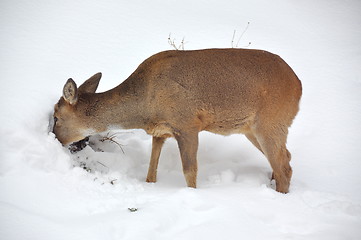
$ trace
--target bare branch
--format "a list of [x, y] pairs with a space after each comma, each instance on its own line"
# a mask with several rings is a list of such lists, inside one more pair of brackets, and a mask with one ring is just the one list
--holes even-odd
[[179, 46], [177, 47], [175, 40], [176, 41], [175, 37], [174, 39], [171, 38], [171, 34], [170, 32], [168, 39], [168, 44], [171, 46], [176, 50], [184, 50], [185, 39], [184, 36]]
[[248, 29], [250, 24], [250, 22], [248, 22], [245, 28], [239, 38], [237, 42], [236, 47], [237, 48], [241, 39], [245, 33]]
[[[236, 36], [236, 30], [234, 30], [231, 43], [231, 47], [234, 48], [238, 48], [240, 42], [244, 34], [245, 34], [249, 27], [250, 23], [251, 22], [248, 22], [245, 28], [242, 32], [237, 41], [235, 45], [234, 42], [234, 40]], [[250, 41], [247, 46], [244, 47], [249, 47], [251, 43]]]
[[115, 144], [120, 148], [123, 153], [124, 155], [125, 153], [122, 147], [124, 145], [122, 145], [118, 142], [115, 140], [114, 139], [118, 133], [116, 133], [112, 134], [111, 136], [109, 131], [106, 136], [105, 136], [100, 139], [99, 140], [99, 141], [104, 142], [104, 141], [108, 141]]
[[234, 48], [234, 40], [236, 32], [236, 30], [234, 30], [232, 39], [231, 43], [231, 47]]

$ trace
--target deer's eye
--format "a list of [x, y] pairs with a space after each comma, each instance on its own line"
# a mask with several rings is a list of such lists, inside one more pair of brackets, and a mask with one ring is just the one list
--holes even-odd
[[55, 126], [58, 120], [58, 118], [56, 117], [54, 117], [54, 126]]

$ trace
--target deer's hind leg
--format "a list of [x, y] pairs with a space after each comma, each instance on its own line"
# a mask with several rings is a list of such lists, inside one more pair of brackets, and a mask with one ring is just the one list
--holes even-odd
[[260, 151], [263, 153], [263, 151], [257, 139], [254, 135], [253, 133], [249, 132], [245, 134], [245, 135], [250, 142]]
[[197, 170], [198, 172], [197, 163], [198, 138], [198, 133], [199, 132], [196, 131], [192, 132], [182, 132], [178, 133], [175, 137], [178, 143], [178, 145], [180, 152], [182, 162], [183, 170], [183, 171], [187, 184], [188, 187], [196, 188], [197, 182]]
[[287, 193], [289, 190], [290, 182], [292, 175], [292, 169], [289, 163], [291, 159], [291, 155], [286, 147], [287, 134], [288, 132], [286, 128], [279, 126], [274, 126], [267, 128], [257, 126], [254, 131], [258, 142], [264, 154], [267, 158], [273, 170], [273, 177], [276, 182], [276, 191], [283, 193]]
[[[249, 132], [245, 134], [245, 135], [250, 142], [263, 154], [264, 154], [264, 153], [257, 139], [254, 135], [253, 133]], [[271, 179], [271, 180], [275, 179], [274, 176], [274, 172], [272, 172]]]

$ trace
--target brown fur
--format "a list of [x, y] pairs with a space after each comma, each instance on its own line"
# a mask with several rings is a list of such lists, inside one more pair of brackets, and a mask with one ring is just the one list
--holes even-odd
[[147, 182], [156, 182], [157, 167], [161, 149], [166, 138], [173, 137], [177, 140], [181, 156], [185, 178], [189, 187], [196, 187], [197, 163], [198, 133], [204, 130], [223, 135], [242, 133], [267, 157], [273, 170], [276, 183], [276, 190], [284, 193], [288, 192], [292, 171], [289, 163], [291, 156], [286, 147], [288, 129], [298, 111], [302, 90], [301, 83], [290, 67], [278, 56], [268, 52], [259, 50], [229, 49], [210, 49], [193, 51], [167, 51], [156, 54], [144, 61], [131, 76], [118, 86], [104, 93], [95, 93], [102, 74], [95, 75], [78, 88], [73, 80], [69, 79], [64, 87], [63, 96], [55, 107], [54, 117], [58, 118], [53, 132], [64, 145], [79, 140], [92, 133], [105, 131], [111, 126], [127, 129], [141, 128], [154, 137]]

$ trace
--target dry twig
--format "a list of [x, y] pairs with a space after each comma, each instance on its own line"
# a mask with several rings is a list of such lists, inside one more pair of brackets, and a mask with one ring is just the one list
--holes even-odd
[[[231, 43], [231, 47], [234, 48], [238, 48], [239, 43], [241, 39], [245, 33], [248, 29], [250, 24], [250, 22], [248, 22], [245, 28], [238, 39], [236, 44], [234, 47], [234, 41], [236, 33], [236, 30], [234, 30], [232, 39]], [[248, 47], [251, 43], [250, 41], [247, 46], [244, 47]]]
[[171, 39], [171, 34], [170, 32], [168, 39], [168, 44], [172, 46], [175, 50], [184, 50], [185, 41], [184, 41], [185, 39], [184, 36], [179, 46], [177, 47], [176, 43], [175, 42], [175, 38], [173, 39]]
[[110, 141], [110, 142], [115, 144], [120, 148], [124, 155], [125, 153], [123, 149], [121, 144], [115, 140], [114, 139], [118, 133], [116, 133], [112, 134], [111, 136], [109, 131], [106, 136], [105, 136], [98, 140], [102, 142], [106, 141]]

